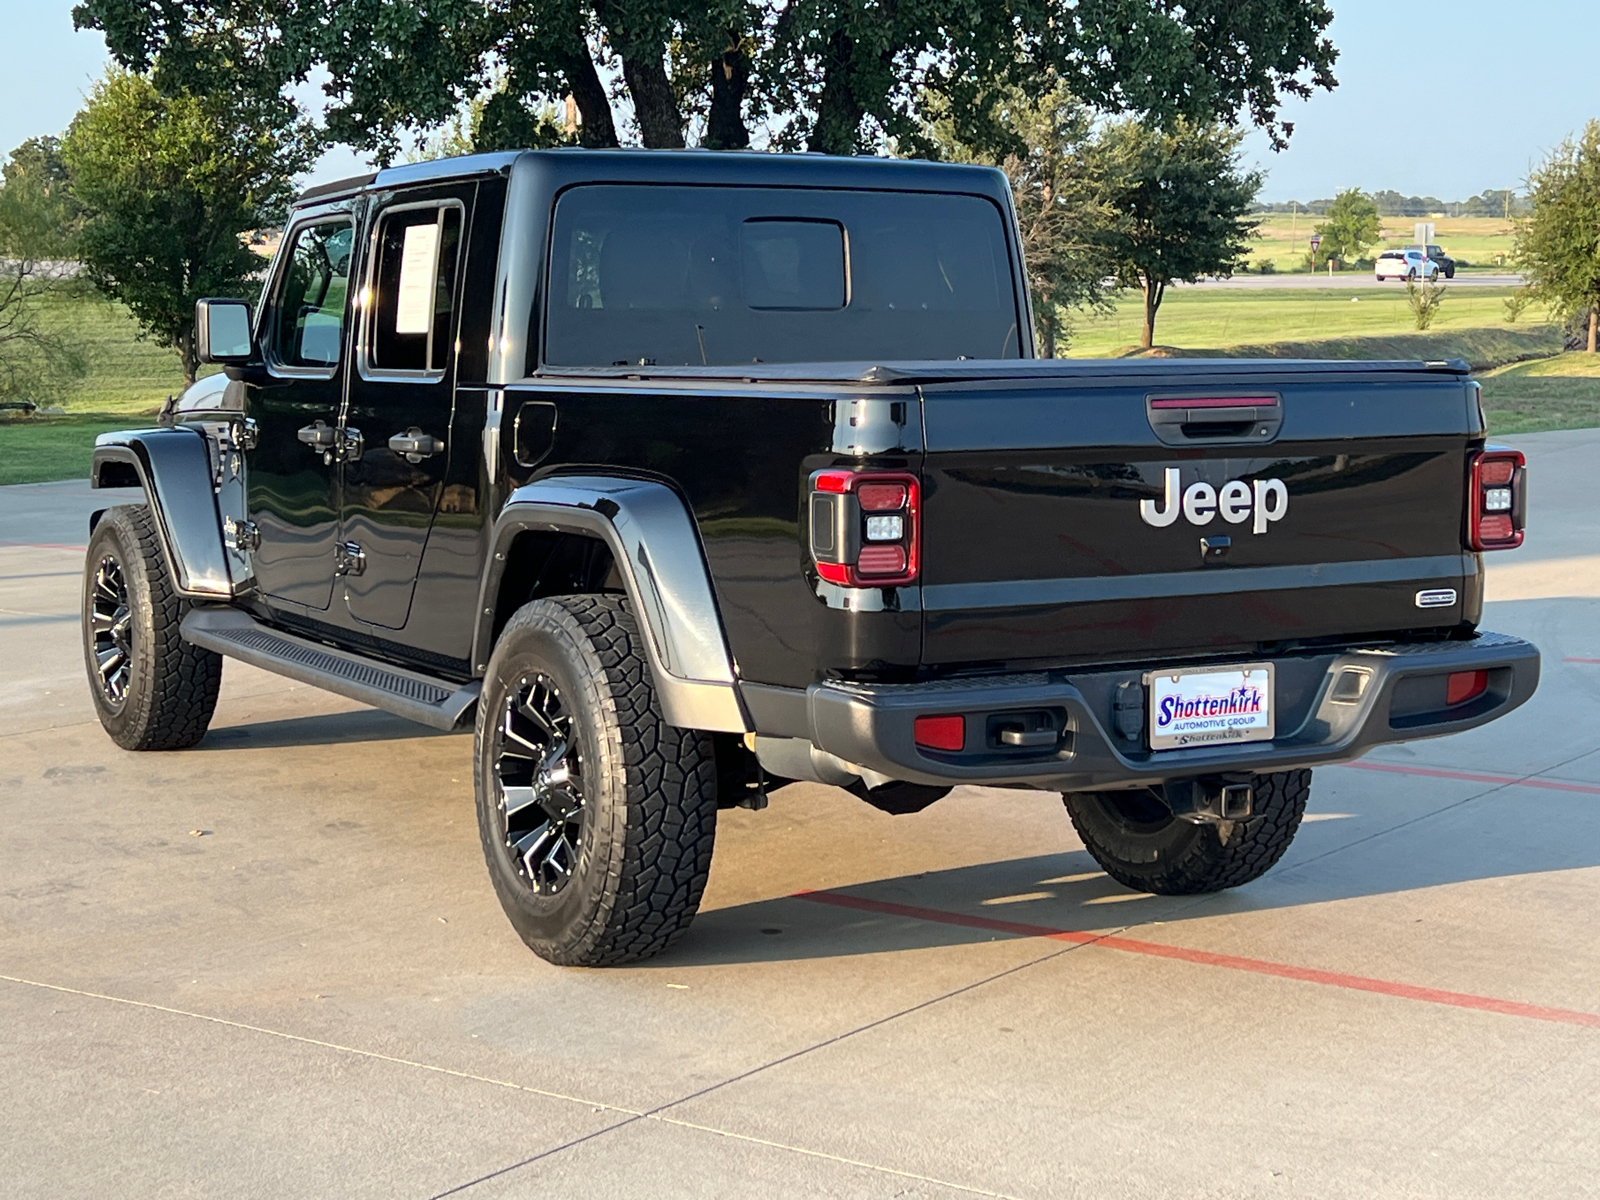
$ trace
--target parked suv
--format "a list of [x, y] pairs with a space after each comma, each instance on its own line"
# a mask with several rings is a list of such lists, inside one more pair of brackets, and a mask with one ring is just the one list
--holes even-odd
[[1393, 279], [1410, 280], [1435, 280], [1442, 270], [1438, 263], [1425, 257], [1420, 250], [1408, 247], [1404, 250], [1388, 250], [1379, 254], [1374, 264], [1375, 279], [1380, 282]]
[[1487, 445], [1477, 386], [1461, 362], [1038, 361], [1011, 196], [1003, 173], [969, 166], [784, 155], [540, 150], [414, 164], [310, 190], [295, 204], [256, 310], [236, 299], [199, 302], [196, 346], [227, 378], [186, 395], [166, 427], [101, 435], [92, 462], [96, 488], [144, 488], [144, 498], [92, 517], [82, 623], [87, 676], [102, 725], [128, 750], [180, 750], [205, 736], [229, 656], [445, 730], [474, 722], [474, 784], [482, 848], [498, 899], [521, 938], [550, 962], [599, 966], [657, 954], [688, 927], [705, 888], [720, 807], [763, 808], [769, 791], [796, 779], [838, 786], [888, 814], [917, 813], [963, 783], [1057, 792], [1086, 847], [1115, 879], [1141, 891], [1197, 894], [1248, 883], [1279, 860], [1299, 827], [1315, 765], [1355, 759], [1374, 746], [1472, 729], [1512, 711], [1535, 691], [1540, 656], [1526, 641], [1481, 630], [1483, 553], [1522, 543], [1526, 470], [1519, 452]]

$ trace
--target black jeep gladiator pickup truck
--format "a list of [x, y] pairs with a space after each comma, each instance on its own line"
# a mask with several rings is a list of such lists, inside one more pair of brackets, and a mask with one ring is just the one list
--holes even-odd
[[196, 345], [226, 373], [195, 386], [161, 427], [101, 436], [92, 461], [96, 487], [143, 489], [143, 502], [95, 514], [87, 556], [82, 628], [89, 679], [103, 725], [127, 749], [179, 749], [203, 738], [226, 655], [446, 730], [475, 715], [475, 788], [483, 851], [503, 908], [526, 943], [552, 963], [602, 965], [658, 953], [688, 927], [707, 879], [719, 806], [763, 807], [767, 789], [797, 779], [836, 785], [893, 814], [918, 811], [962, 783], [1058, 791], [1089, 852], [1122, 884], [1163, 894], [1213, 891], [1254, 880], [1279, 859], [1299, 826], [1314, 765], [1354, 759], [1374, 745], [1471, 729], [1522, 705], [1538, 684], [1539, 653], [1524, 640], [1480, 631], [1484, 551], [1521, 543], [1526, 483], [1522, 455], [1487, 446], [1477, 388], [1460, 363], [1037, 360], [1009, 188], [996, 170], [921, 163], [752, 154], [559, 151], [485, 155], [405, 166], [307, 192], [294, 207], [259, 303], [200, 301]]

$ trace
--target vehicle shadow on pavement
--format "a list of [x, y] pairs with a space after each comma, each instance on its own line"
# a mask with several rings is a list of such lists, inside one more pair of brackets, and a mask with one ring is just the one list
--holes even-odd
[[282, 748], [463, 736], [436, 730], [375, 709], [360, 709], [341, 713], [311, 715], [212, 728], [196, 748], [200, 751], [225, 751], [243, 749]]
[[[1167, 924], [1422, 890], [1449, 885], [1600, 866], [1600, 818], [1590, 796], [1554, 794], [1495, 795], [1441, 814], [1433, 829], [1395, 829], [1410, 822], [1377, 797], [1370, 816], [1307, 822], [1285, 862], [1254, 883], [1210, 896], [1156, 897], [1127, 890], [1101, 872], [1087, 852], [1078, 850], [863, 881], [829, 892], [886, 908], [843, 907], [799, 894], [702, 912], [681, 944], [650, 966], [677, 967], [854, 956], [972, 944], [1028, 935], [1003, 928], [1010, 923], [1046, 931], [1113, 931], [1131, 925]], [[951, 922], [951, 918], [994, 923], [975, 927]], [[907, 913], [904, 909], [927, 909], [926, 917]], [[1386, 828], [1392, 836], [1370, 838]]]

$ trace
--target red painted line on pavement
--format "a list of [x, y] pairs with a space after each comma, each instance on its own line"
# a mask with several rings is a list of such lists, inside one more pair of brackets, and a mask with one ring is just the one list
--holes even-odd
[[1566, 657], [1562, 661], [1571, 663], [1600, 664], [1600, 658], [1578, 657]]
[[1567, 792], [1600, 795], [1600, 786], [1531, 777], [1451, 771], [1442, 769], [1411, 767], [1372, 762], [1347, 762], [1340, 766], [1370, 771], [1528, 787]]
[[76, 552], [81, 553], [87, 550], [85, 545], [71, 545], [0, 540], [0, 547], [41, 548]]
[[1318, 969], [1084, 931], [1064, 930], [868, 899], [837, 892], [806, 891], [791, 897], [836, 907], [1026, 937], [1043, 938], [1204, 965], [1454, 1007], [1596, 1029], [1600, 1029], [1600, 1014], [1564, 1009], [1426, 987]]

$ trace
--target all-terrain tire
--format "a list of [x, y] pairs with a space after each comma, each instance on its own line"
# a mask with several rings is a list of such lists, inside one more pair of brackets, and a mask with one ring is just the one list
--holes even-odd
[[184, 641], [179, 628], [191, 605], [177, 592], [148, 507], [129, 505], [109, 509], [96, 525], [87, 548], [81, 618], [85, 663], [97, 716], [115, 743], [128, 750], [176, 750], [195, 746], [206, 733], [218, 699], [222, 668], [222, 656]]
[[1088, 851], [1109, 876], [1133, 890], [1168, 895], [1212, 893], [1257, 880], [1283, 856], [1299, 827], [1310, 792], [1311, 770], [1303, 769], [1257, 776], [1254, 781], [1254, 818], [1249, 821], [1201, 824], [1177, 819], [1148, 791], [1069, 793], [1063, 799], [1073, 824]]
[[638, 628], [626, 601], [611, 595], [579, 595], [533, 600], [515, 612], [495, 644], [476, 711], [474, 784], [482, 846], [494, 888], [513, 927], [535, 953], [557, 965], [604, 966], [645, 959], [666, 949], [686, 931], [696, 912], [710, 871], [717, 816], [717, 773], [711, 736], [664, 723]]

